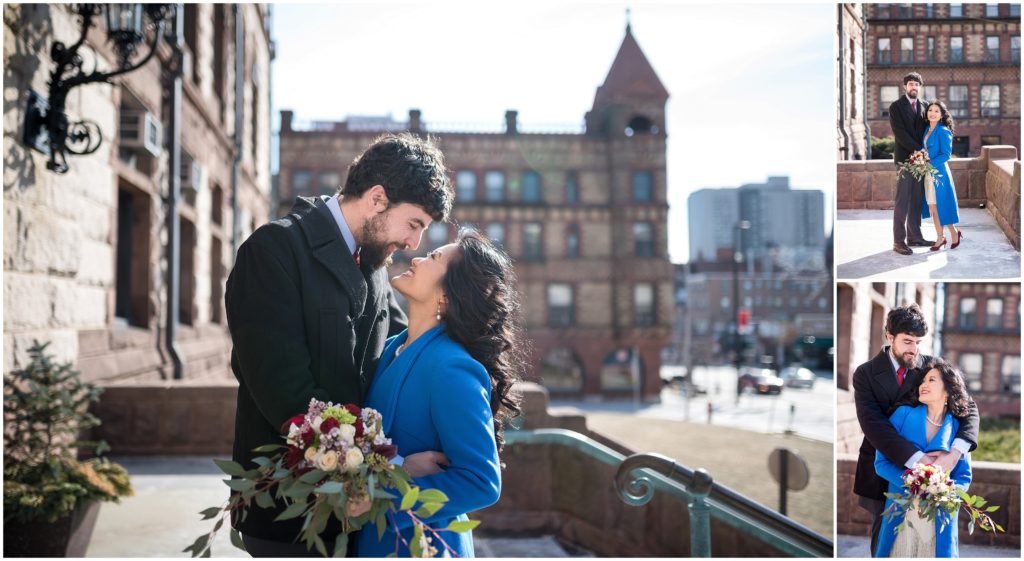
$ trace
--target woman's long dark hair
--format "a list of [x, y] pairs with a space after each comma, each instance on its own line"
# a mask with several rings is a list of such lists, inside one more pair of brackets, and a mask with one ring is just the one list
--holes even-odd
[[448, 336], [468, 350], [471, 356], [485, 367], [491, 379], [491, 407], [498, 450], [503, 450], [503, 425], [521, 414], [520, 396], [512, 391], [513, 384], [522, 377], [524, 351], [519, 340], [519, 301], [515, 286], [515, 275], [510, 259], [477, 231], [468, 230], [461, 233], [456, 241], [457, 249], [449, 264], [441, 284], [448, 301], [445, 323]]
[[943, 102], [935, 100], [930, 102], [927, 109], [930, 109], [933, 104], [939, 107], [941, 115], [939, 122], [952, 132], [954, 131], [954, 121], [952, 116]]
[[918, 397], [918, 390], [930, 370], [934, 369], [938, 370], [945, 389], [948, 395], [947, 408], [954, 417], [963, 417], [969, 413], [969, 395], [963, 377], [957, 368], [950, 363], [942, 359], [933, 357], [924, 363], [922, 367], [925, 373], [910, 394], [910, 403], [915, 406], [920, 405]]

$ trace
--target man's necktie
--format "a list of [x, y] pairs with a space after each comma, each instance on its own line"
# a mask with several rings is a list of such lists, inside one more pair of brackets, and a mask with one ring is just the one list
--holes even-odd
[[361, 267], [360, 253], [358, 250], [354, 253], [353, 254], [353, 258], [357, 267]]
[[916, 100], [915, 100], [912, 105], [914, 113], [917, 115], [919, 115], [918, 109], [918, 105]]
[[899, 385], [902, 386], [906, 372], [907, 368], [902, 367], [897, 370], [897, 380]]

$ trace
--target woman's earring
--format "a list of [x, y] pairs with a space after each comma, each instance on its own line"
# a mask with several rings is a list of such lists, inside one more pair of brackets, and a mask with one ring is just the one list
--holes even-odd
[[439, 301], [436, 314], [436, 318], [439, 322], [442, 319], [441, 314], [441, 306]]

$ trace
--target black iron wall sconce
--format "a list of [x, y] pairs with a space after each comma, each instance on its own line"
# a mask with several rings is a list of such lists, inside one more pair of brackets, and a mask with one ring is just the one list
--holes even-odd
[[[77, 4], [74, 9], [82, 18], [81, 35], [77, 42], [69, 47], [61, 42], [54, 42], [49, 55], [56, 65], [49, 82], [49, 100], [31, 90], [25, 117], [23, 140], [26, 145], [49, 156], [48, 169], [57, 173], [68, 172], [67, 155], [90, 155], [98, 149], [103, 139], [99, 126], [94, 121], [84, 120], [70, 122], [65, 112], [66, 99], [71, 90], [81, 85], [99, 82], [110, 83], [113, 77], [133, 71], [147, 64], [158, 50], [167, 22], [173, 20], [174, 4]], [[83, 60], [78, 51], [84, 44], [95, 16], [106, 15], [107, 35], [118, 56], [118, 64], [115, 70], [100, 73], [95, 66], [91, 72], [83, 71]], [[149, 52], [135, 64], [131, 62], [141, 44], [146, 40], [147, 32], [152, 32], [149, 41]]]

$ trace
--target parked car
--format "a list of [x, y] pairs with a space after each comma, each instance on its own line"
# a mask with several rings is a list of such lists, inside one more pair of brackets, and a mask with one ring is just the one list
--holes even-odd
[[741, 391], [744, 389], [749, 388], [761, 394], [780, 394], [784, 384], [783, 380], [776, 375], [775, 371], [765, 368], [749, 368], [742, 370], [738, 382]]
[[780, 373], [780, 377], [784, 380], [786, 386], [791, 387], [796, 387], [813, 388], [816, 377], [812, 371], [804, 367], [792, 366], [783, 369]]

